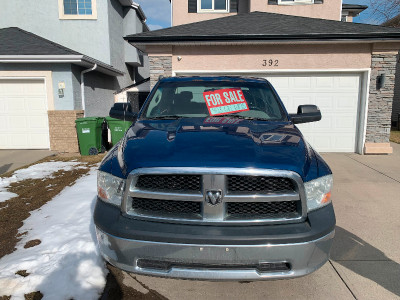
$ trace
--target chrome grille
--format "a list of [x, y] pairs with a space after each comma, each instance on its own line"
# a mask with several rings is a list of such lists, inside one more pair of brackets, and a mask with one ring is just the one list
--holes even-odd
[[246, 219], [253, 218], [263, 218], [261, 219], [270, 218], [291, 218], [299, 216], [298, 207], [300, 201], [283, 201], [279, 202], [235, 202], [227, 203], [227, 218], [242, 218]]
[[[275, 223], [291, 223], [305, 220], [307, 211], [302, 178], [296, 173], [283, 170], [269, 170], [226, 168], [144, 168], [135, 170], [129, 175], [127, 183], [129, 189], [125, 194], [122, 209], [124, 215], [147, 220], [180, 223], [213, 224], [252, 224]], [[222, 194], [222, 199], [210, 201], [210, 191]]]
[[270, 193], [271, 192], [295, 191], [295, 187], [293, 182], [291, 179], [282, 177], [277, 177], [255, 176], [227, 176], [228, 180], [228, 191], [237, 192], [255, 192], [253, 191]]
[[158, 190], [181, 191], [201, 191], [201, 176], [197, 175], [180, 175], [168, 174], [166, 175], [143, 175], [139, 176], [136, 186], [143, 189], [150, 190]]
[[200, 216], [201, 212], [201, 202], [180, 201], [168, 200], [163, 200], [140, 198], [132, 198], [132, 208], [141, 212], [142, 213], [147, 213], [162, 212], [168, 214], [188, 214]]

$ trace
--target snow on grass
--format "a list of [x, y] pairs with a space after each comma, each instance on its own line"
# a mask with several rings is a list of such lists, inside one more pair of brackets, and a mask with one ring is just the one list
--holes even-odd
[[[78, 179], [74, 185], [66, 188], [58, 195], [40, 209], [33, 211], [31, 215], [24, 223], [19, 232], [29, 231], [18, 244], [16, 251], [0, 259], [0, 295], [12, 295], [14, 299], [24, 299], [24, 294], [39, 291], [44, 295], [44, 299], [98, 299], [105, 286], [106, 269], [96, 247], [96, 239], [92, 215], [96, 199], [96, 172], [93, 168], [88, 174]], [[28, 241], [38, 239], [42, 242], [36, 246], [25, 249], [24, 246]], [[14, 274], [21, 269], [31, 274], [26, 277]]]
[[83, 168], [82, 164], [86, 164], [87, 163], [73, 162], [51, 161], [33, 165], [27, 168], [22, 169], [15, 171], [11, 177], [0, 177], [0, 202], [3, 202], [19, 195], [7, 191], [7, 187], [12, 183], [28, 179], [38, 179], [43, 178], [50, 177], [56, 172], [60, 170], [67, 171], [78, 168]]

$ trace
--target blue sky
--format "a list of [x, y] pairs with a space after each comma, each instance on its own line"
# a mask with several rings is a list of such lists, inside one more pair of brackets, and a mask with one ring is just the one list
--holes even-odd
[[[170, 4], [169, 0], [135, 0], [135, 2], [139, 3], [144, 11], [147, 17], [147, 23], [151, 30], [159, 29], [171, 26], [171, 11]], [[366, 23], [375, 24], [379, 23], [373, 18], [372, 14], [371, 9], [367, 9], [358, 17], [353, 21], [360, 23]], [[370, 0], [343, 0], [344, 3], [352, 4], [356, 4], [369, 5]]]

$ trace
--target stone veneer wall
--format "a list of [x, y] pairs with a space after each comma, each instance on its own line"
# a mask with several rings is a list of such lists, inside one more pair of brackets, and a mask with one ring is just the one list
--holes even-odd
[[52, 151], [65, 152], [71, 153], [72, 152], [79, 152], [79, 148], [76, 130], [75, 121], [77, 118], [81, 118], [84, 114], [84, 110], [53, 110], [48, 112], [49, 123], [50, 139], [50, 148]]
[[[394, 97], [393, 102], [392, 117], [392, 121], [395, 125], [396, 123], [397, 128], [400, 128], [400, 124], [398, 124], [398, 117], [400, 113], [400, 60], [399, 60], [396, 67], [396, 77], [395, 82]], [[400, 56], [400, 51], [399, 53], [399, 58]]]
[[172, 56], [149, 56], [150, 76], [150, 90], [152, 89], [159, 79], [159, 76], [162, 75], [167, 77], [172, 76]]
[[[371, 72], [368, 109], [368, 113], [366, 135], [366, 143], [389, 143], [391, 124], [391, 118], [394, 93], [396, 66], [398, 59], [397, 53], [391, 52], [377, 52], [372, 53]], [[377, 88], [377, 77], [383, 73], [387, 74], [386, 75], [385, 85], [379, 90]]]

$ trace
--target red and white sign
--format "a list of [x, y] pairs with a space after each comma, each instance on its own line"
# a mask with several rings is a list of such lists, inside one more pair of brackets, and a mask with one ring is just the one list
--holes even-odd
[[234, 113], [249, 110], [247, 103], [243, 94], [242, 90], [238, 88], [230, 88], [228, 89], [224, 89], [204, 92], [203, 95], [205, 101], [210, 114], [212, 116]]

